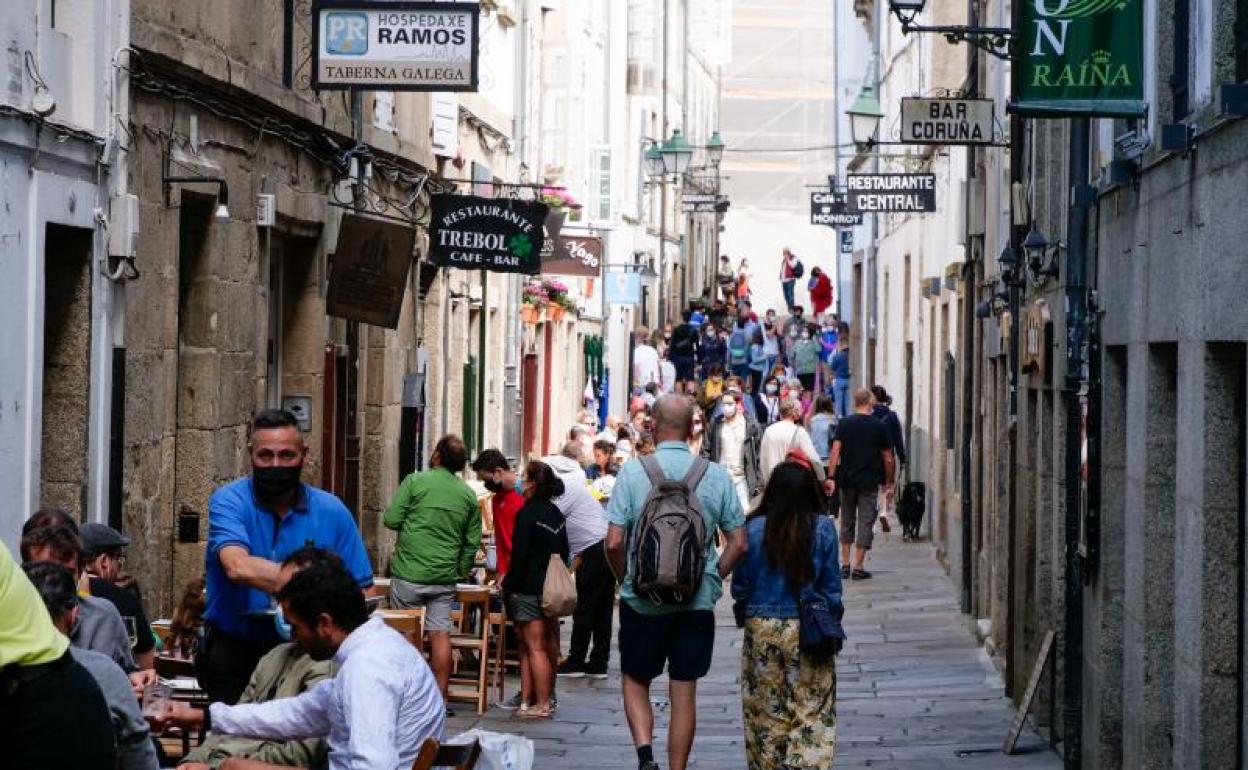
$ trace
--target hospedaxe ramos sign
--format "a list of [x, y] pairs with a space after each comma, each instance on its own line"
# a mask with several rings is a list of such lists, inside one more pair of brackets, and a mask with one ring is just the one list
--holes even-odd
[[479, 26], [480, 6], [476, 3], [407, 2], [403, 0], [314, 0], [312, 31], [312, 87], [317, 90], [348, 89], [395, 91], [477, 91], [479, 78]]
[[432, 197], [431, 210], [429, 260], [441, 266], [470, 270], [484, 270], [494, 272], [537, 274], [541, 268], [540, 257], [545, 239], [543, 226], [548, 212], [547, 205], [537, 202], [448, 194], [439, 194]]
[[1133, 117], [1145, 114], [1143, 87], [1143, 0], [1022, 0], [1016, 11], [1016, 36], [1012, 60], [1014, 100], [1009, 109], [1026, 116], [1071, 117]]

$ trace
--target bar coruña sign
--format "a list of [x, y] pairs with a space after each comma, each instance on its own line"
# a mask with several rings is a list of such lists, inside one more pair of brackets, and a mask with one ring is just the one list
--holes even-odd
[[441, 266], [472, 270], [513, 273], [536, 274], [540, 271], [540, 257], [545, 238], [543, 225], [549, 208], [540, 202], [445, 194], [439, 194], [432, 197], [430, 232], [430, 261]]

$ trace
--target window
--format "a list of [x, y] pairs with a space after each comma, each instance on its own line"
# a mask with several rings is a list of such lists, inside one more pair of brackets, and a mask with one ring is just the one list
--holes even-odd
[[1172, 98], [1172, 121], [1179, 122], [1190, 113], [1189, 96], [1189, 74], [1190, 22], [1191, 4], [1190, 0], [1174, 0], [1173, 20], [1173, 67], [1169, 82]]
[[594, 151], [593, 176], [589, 216], [590, 220], [608, 221], [612, 219], [612, 160], [610, 148], [601, 148]]

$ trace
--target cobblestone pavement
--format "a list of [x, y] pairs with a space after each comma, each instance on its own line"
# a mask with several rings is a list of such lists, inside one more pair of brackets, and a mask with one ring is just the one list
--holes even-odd
[[[869, 564], [875, 579], [847, 584], [845, 629], [850, 638], [838, 664], [838, 735], [837, 768], [891, 768], [895, 770], [974, 770], [1058, 768], [1062, 763], [1029, 728], [1019, 741], [1020, 754], [1008, 757], [999, 752], [1014, 713], [1002, 694], [1002, 682], [971, 635], [965, 617], [959, 612], [954, 586], [941, 570], [927, 544], [902, 544], [895, 534], [889, 543], [879, 539]], [[559, 713], [553, 722], [531, 723], [510, 719], [510, 713], [495, 707], [479, 718], [461, 705], [447, 727], [450, 735], [472, 727], [527, 735], [536, 744], [536, 769], [632, 770], [637, 767], [622, 707], [617, 657], [613, 652], [611, 675], [606, 681], [559, 679]], [[741, 635], [733, 624], [727, 599], [719, 605], [715, 657], [710, 675], [699, 683], [698, 729], [690, 767], [745, 770], [739, 685]], [[651, 694], [656, 704], [656, 756], [666, 768], [664, 742], [667, 720], [666, 679], [655, 681]], [[514, 679], [508, 681], [508, 697], [517, 687]], [[565, 649], [570, 623], [564, 623]]]

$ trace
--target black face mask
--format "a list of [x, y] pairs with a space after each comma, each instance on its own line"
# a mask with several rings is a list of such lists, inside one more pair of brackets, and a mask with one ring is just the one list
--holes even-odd
[[253, 467], [253, 486], [256, 496], [261, 500], [267, 502], [277, 501], [287, 497], [296, 491], [300, 482], [302, 465], [295, 466], [283, 466]]
[[491, 493], [496, 493], [500, 492], [505, 488], [503, 484], [493, 480], [487, 480], [483, 482], [484, 487]]

